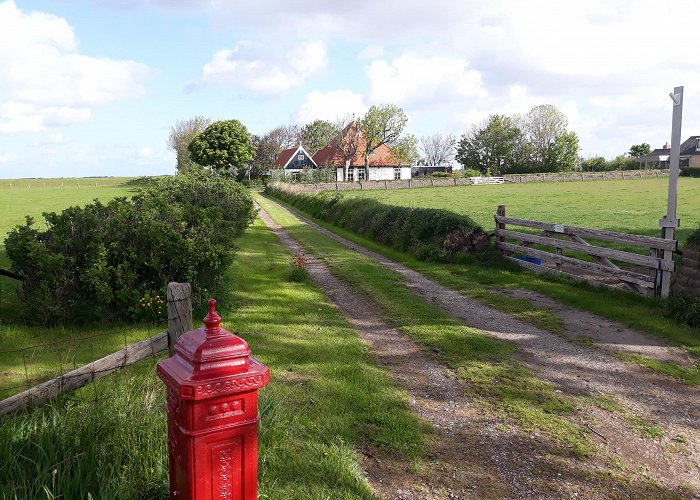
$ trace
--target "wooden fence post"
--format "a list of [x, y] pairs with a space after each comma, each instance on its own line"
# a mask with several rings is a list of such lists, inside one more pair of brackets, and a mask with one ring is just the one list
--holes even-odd
[[168, 335], [168, 345], [170, 356], [174, 354], [173, 350], [176, 342], [183, 334], [193, 329], [191, 293], [191, 287], [189, 283], [184, 283], [170, 282], [167, 287]]
[[[497, 247], [501, 255], [505, 255], [505, 251], [501, 250], [500, 243], [505, 242], [505, 237], [499, 234], [497, 237]], [[502, 217], [506, 217], [506, 209], [505, 205], [499, 205], [497, 209], [496, 215]], [[506, 224], [497, 221], [496, 228], [497, 226], [497, 232], [506, 229]]]

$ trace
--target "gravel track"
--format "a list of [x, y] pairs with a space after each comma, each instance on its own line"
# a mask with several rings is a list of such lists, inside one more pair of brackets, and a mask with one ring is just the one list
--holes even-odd
[[[604, 411], [592, 405], [582, 411], [582, 422], [595, 421], [594, 434], [605, 453], [629, 463], [629, 471], [642, 471], [666, 488], [674, 489], [681, 484], [686, 485], [688, 496], [700, 490], [700, 414], [698, 410], [699, 390], [636, 367], [624, 364], [608, 352], [581, 344], [537, 328], [428, 279], [419, 273], [341, 237], [293, 211], [287, 210], [296, 217], [325, 235], [402, 275], [406, 285], [418, 295], [438, 305], [467, 325], [484, 331], [502, 340], [515, 343], [518, 348], [517, 358], [541, 378], [550, 382], [560, 391], [578, 395], [613, 395], [625, 413]], [[517, 430], [495, 431], [496, 423], [472, 408], [452, 374], [401, 334], [381, 321], [381, 313], [373, 303], [333, 276], [319, 260], [308, 255], [311, 276], [371, 344], [377, 357], [413, 396], [412, 407], [438, 430], [437, 443], [444, 442], [439, 454], [450, 464], [449, 456], [474, 456], [474, 442], [480, 443], [477, 463], [486, 477], [502, 479], [489, 491], [469, 488], [474, 479], [471, 475], [451, 491], [456, 497], [485, 495], [519, 498], [534, 496], [558, 496], [570, 491], [596, 498], [596, 490], [584, 472], [588, 466], [568, 461], [547, 462], [545, 450], [552, 445], [544, 438]], [[392, 482], [389, 474], [376, 485], [384, 496], [395, 498], [426, 498], [412, 493], [451, 483], [443, 479], [408, 489], [407, 496], [395, 496], [402, 489]], [[626, 423], [625, 415], [641, 417], [663, 429], [665, 437], [654, 439], [642, 436]], [[261, 210], [261, 217], [291, 249], [297, 249], [297, 243]], [[561, 483], [556, 494], [545, 480], [550, 474], [555, 474], [553, 483]], [[655, 343], [643, 334], [634, 331], [635, 339]], [[451, 498], [442, 490], [434, 498]], [[453, 450], [443, 446], [451, 441]], [[455, 440], [455, 431], [462, 437]]]

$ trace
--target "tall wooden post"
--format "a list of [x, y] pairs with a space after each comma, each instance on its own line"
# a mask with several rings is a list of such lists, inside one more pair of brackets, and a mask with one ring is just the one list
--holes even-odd
[[[504, 255], [506, 253], [502, 250], [499, 244], [505, 242], [505, 237], [498, 234], [501, 230], [506, 230], [506, 224], [501, 222], [496, 219], [497, 237], [497, 247], [501, 255]], [[506, 217], [506, 209], [505, 205], [499, 205], [497, 209], [496, 217]]]
[[184, 283], [170, 282], [167, 287], [168, 332], [168, 345], [170, 356], [174, 354], [174, 347], [178, 339], [186, 332], [193, 330], [192, 308], [191, 295], [191, 287], [189, 283]]
[[[682, 119], [683, 97], [683, 86], [674, 87], [673, 93], [669, 95], [673, 101], [672, 130], [669, 172], [669, 181], [667, 211], [666, 215], [660, 220], [661, 232], [662, 238], [673, 240], [675, 235], [675, 231], [679, 226], [679, 221], [676, 216], [678, 180], [679, 172], [680, 140]], [[670, 291], [671, 279], [671, 271], [662, 271], [661, 284], [661, 297], [668, 297]], [[663, 260], [671, 262], [673, 252], [669, 250], [663, 250]]]

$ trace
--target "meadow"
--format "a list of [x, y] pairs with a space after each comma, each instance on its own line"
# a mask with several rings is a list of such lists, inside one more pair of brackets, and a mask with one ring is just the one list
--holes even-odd
[[[439, 208], [453, 211], [470, 217], [488, 232], [495, 228], [494, 217], [498, 205], [505, 205], [508, 216], [578, 226], [655, 236], [660, 236], [659, 220], [666, 212], [668, 179], [661, 178], [572, 182], [417, 188], [413, 189], [354, 191], [343, 192], [344, 196], [375, 198], [388, 204], [404, 206]], [[678, 216], [682, 221], [677, 237], [681, 243], [700, 225], [700, 179], [683, 177], [679, 179]]]

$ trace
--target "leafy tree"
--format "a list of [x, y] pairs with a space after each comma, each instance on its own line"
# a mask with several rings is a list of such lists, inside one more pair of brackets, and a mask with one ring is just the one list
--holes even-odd
[[605, 158], [601, 156], [595, 156], [587, 158], [581, 162], [581, 168], [586, 171], [600, 171], [607, 170], [608, 166], [607, 162]]
[[626, 170], [634, 168], [634, 163], [633, 159], [626, 155], [622, 154], [609, 161], [608, 163], [610, 170]]
[[260, 178], [264, 173], [268, 172], [279, 154], [280, 150], [277, 144], [269, 139], [267, 135], [263, 136], [253, 135], [251, 141], [251, 142], [255, 149], [255, 153], [253, 159], [250, 164], [250, 176], [253, 178]]
[[635, 145], [631, 146], [628, 155], [632, 158], [639, 158], [647, 156], [651, 153], [651, 146], [647, 143], [642, 143]]
[[491, 115], [488, 119], [479, 125], [475, 125], [463, 135], [458, 144], [456, 160], [467, 169], [479, 170], [483, 174], [489, 173], [500, 174], [514, 170], [524, 159], [525, 154], [523, 133], [512, 119], [503, 115]]
[[578, 138], [575, 132], [566, 131], [555, 138], [554, 142], [547, 150], [542, 171], [548, 172], [565, 171], [571, 171], [578, 165], [578, 155], [580, 148]]
[[409, 134], [401, 138], [393, 148], [394, 153], [403, 164], [413, 165], [417, 164], [420, 158], [417, 147], [418, 143], [418, 139], [413, 135]]
[[313, 155], [315, 153], [319, 150], [329, 145], [334, 138], [341, 132], [334, 123], [324, 120], [318, 119], [305, 126], [301, 129], [301, 141], [307, 149], [309, 153]]
[[536, 171], [556, 171], [573, 169], [578, 161], [578, 154], [579, 150], [578, 139], [575, 133], [567, 131], [568, 120], [565, 115], [552, 105], [543, 104], [534, 107], [523, 117], [517, 117], [521, 128], [525, 134], [530, 150], [532, 166]]
[[453, 159], [455, 152], [455, 147], [456, 139], [454, 135], [450, 134], [443, 134], [437, 133], [429, 136], [422, 136], [419, 141], [422, 154], [422, 163], [431, 166], [438, 166], [447, 164]]
[[330, 145], [337, 150], [342, 157], [344, 162], [344, 168], [343, 179], [347, 182], [349, 169], [352, 159], [359, 151], [361, 134], [360, 125], [353, 115], [348, 115], [338, 118], [335, 124], [336, 128], [341, 131], [331, 142]]
[[196, 116], [187, 120], [181, 120], [176, 122], [171, 128], [168, 140], [168, 148], [175, 152], [177, 164], [176, 167], [178, 172], [183, 172], [192, 168], [200, 168], [202, 167], [192, 160], [188, 147], [191, 141], [211, 124], [211, 120], [202, 116]]
[[372, 153], [383, 144], [393, 148], [399, 145], [402, 138], [401, 135], [408, 119], [404, 111], [396, 105], [389, 104], [380, 106], [372, 105], [360, 122], [360, 127], [364, 141], [364, 147], [362, 152], [364, 156], [366, 169], [369, 165], [369, 158]]
[[238, 120], [217, 121], [209, 126], [192, 140], [188, 147], [192, 159], [198, 163], [220, 173], [229, 173], [234, 174], [239, 170], [247, 168], [253, 159], [254, 147], [251, 142], [251, 136], [244, 125]]

